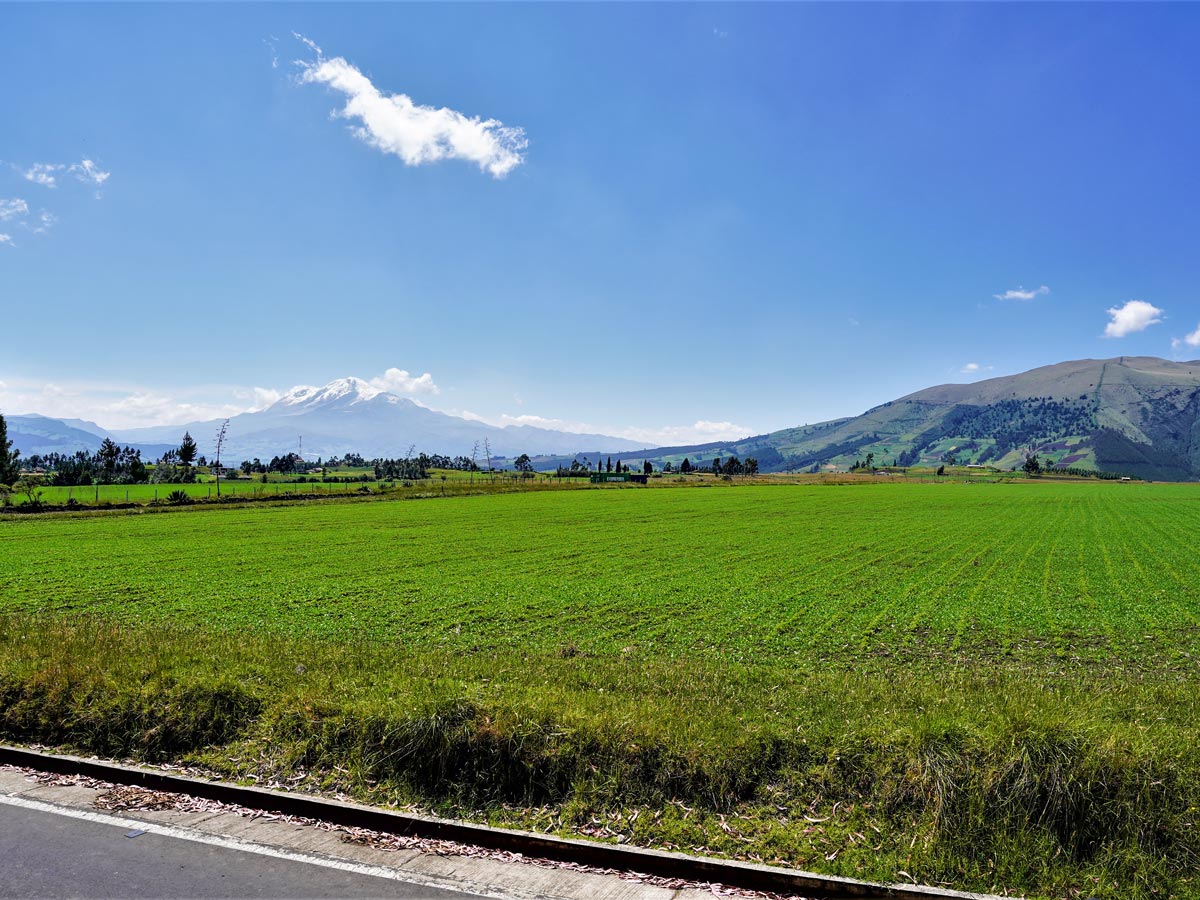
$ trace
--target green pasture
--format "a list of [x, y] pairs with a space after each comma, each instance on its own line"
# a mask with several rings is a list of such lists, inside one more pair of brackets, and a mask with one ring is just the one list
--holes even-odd
[[[1200, 487], [1073, 483], [956, 486], [864, 484], [851, 487], [768, 486], [674, 491], [599, 490], [482, 496], [451, 503], [359, 504], [304, 508], [267, 506], [192, 510], [176, 515], [22, 518], [0, 522], [0, 580], [5, 608], [104, 615], [135, 623], [194, 624], [471, 649], [519, 646], [550, 649], [569, 641], [590, 652], [620, 652], [631, 645], [658, 653], [707, 653], [791, 664], [796, 659], [854, 666], [874, 654], [953, 658], [976, 654], [1120, 657], [1130, 664], [1173, 663], [1194, 644], [1200, 624], [1200, 557], [1187, 537], [1200, 531]], [[307, 492], [340, 485], [279, 485]]]
[[[265, 482], [257, 472], [252, 478], [220, 478], [220, 495], [243, 499], [258, 499], [299, 495], [337, 496], [357, 493], [364, 483], [372, 492], [389, 491], [395, 488], [416, 488], [411, 493], [440, 493], [444, 486], [447, 491], [460, 492], [466, 487], [484, 487], [490, 485], [536, 484], [543, 485], [561, 482], [543, 473], [522, 481], [514, 472], [472, 473], [455, 470], [432, 470], [426, 479], [416, 482], [397, 480], [374, 481], [373, 469], [356, 468], [330, 471], [327, 476], [348, 480], [324, 482], [319, 474], [300, 476], [292, 474], [269, 473]], [[168, 483], [152, 484], [61, 486], [42, 484], [37, 487], [39, 500], [45, 504], [59, 506], [73, 500], [85, 505], [146, 504], [164, 501], [173, 490], [181, 490], [195, 500], [215, 500], [218, 496], [216, 480], [210, 474], [198, 473], [195, 483], [175, 484]], [[19, 491], [9, 497], [13, 505], [25, 503], [28, 497]], [[356, 480], [364, 474], [371, 476], [366, 483]], [[587, 485], [587, 479], [577, 479], [572, 484]]]
[[196, 506], [169, 511], [0, 516], [0, 734], [114, 755], [188, 759], [235, 777], [294, 779], [375, 802], [403, 802], [523, 827], [770, 861], [865, 877], [934, 882], [1041, 897], [1196, 897], [1200, 847], [1193, 822], [1200, 811], [1200, 560], [1191, 537], [1200, 529], [1200, 486], [1081, 482], [925, 483], [886, 482], [735, 485], [710, 481], [686, 490], [600, 489], [529, 491], [396, 502]]
[[[46, 504], [63, 505], [72, 499], [86, 505], [131, 503], [144, 504], [165, 500], [172, 491], [181, 490], [194, 499], [217, 499], [217, 486], [214, 480], [209, 479], [202, 482], [186, 484], [138, 484], [132, 485], [44, 486], [39, 488], [41, 501]], [[221, 479], [220, 495], [241, 498], [253, 498], [281, 496], [288, 494], [341, 494], [352, 493], [359, 487], [358, 483], [303, 484], [272, 482], [264, 484], [256, 480], [231, 480]], [[10, 498], [17, 505], [26, 499], [23, 494], [17, 493]]]

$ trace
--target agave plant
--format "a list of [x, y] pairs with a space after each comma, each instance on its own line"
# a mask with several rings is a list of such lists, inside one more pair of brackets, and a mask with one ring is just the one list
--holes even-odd
[[182, 490], [176, 489], [167, 494], [166, 501], [172, 505], [185, 505], [190, 504], [194, 501], [189, 494]]

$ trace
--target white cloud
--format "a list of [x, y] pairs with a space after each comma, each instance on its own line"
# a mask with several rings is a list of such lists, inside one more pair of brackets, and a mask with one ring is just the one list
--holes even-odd
[[[94, 161], [89, 159], [83, 159], [79, 162], [69, 164], [47, 163], [35, 163], [27, 169], [18, 169], [26, 180], [52, 189], [58, 187], [58, 178], [62, 172], [71, 175], [78, 181], [100, 187], [107, 181], [111, 173], [98, 168]], [[97, 199], [101, 195], [97, 192]]]
[[1200, 347], [1200, 325], [1198, 325], [1196, 330], [1181, 339], [1177, 338], [1173, 339], [1171, 343], [1173, 349], [1179, 349], [1184, 346], [1193, 347]]
[[4, 233], [0, 233], [0, 244], [7, 244], [12, 245], [12, 240], [11, 235]]
[[993, 370], [994, 367], [990, 365], [985, 366], [975, 362], [968, 362], [959, 369], [959, 374], [970, 375]]
[[316, 54], [316, 62], [298, 61], [301, 82], [323, 84], [346, 95], [346, 105], [335, 115], [362, 123], [353, 128], [353, 135], [382, 152], [399, 156], [410, 167], [446, 159], [460, 159], [475, 163], [496, 178], [502, 178], [523, 162], [522, 152], [529, 145], [522, 128], [506, 126], [497, 120], [468, 116], [451, 109], [418, 105], [406, 94], [384, 94], [357, 68], [341, 57], [325, 58], [315, 43], [297, 33], [296, 37]]
[[[112, 429], [172, 425], [230, 417], [246, 412], [259, 411], [296, 392], [315, 392], [318, 387], [295, 387], [288, 391], [254, 386], [209, 385], [174, 393], [138, 385], [85, 382], [55, 382], [7, 377], [0, 384], [0, 409], [14, 414], [37, 413], [53, 417], [86, 419]], [[698, 420], [689, 425], [669, 425], [660, 427], [608, 426], [528, 414], [485, 416], [465, 409], [442, 410], [452, 415], [497, 426], [528, 426], [569, 432], [610, 435], [653, 446], [669, 446], [741, 439], [755, 432], [751, 428], [725, 421]], [[400, 392], [396, 389], [407, 383], [409, 393], [438, 393], [430, 375], [414, 376], [398, 369], [390, 369], [384, 375], [370, 381], [373, 387]], [[382, 382], [390, 387], [379, 388]]]
[[399, 369], [393, 367], [386, 370], [382, 375], [369, 379], [369, 383], [374, 387], [387, 392], [397, 394], [434, 395], [440, 392], [433, 380], [431, 374], [427, 372], [419, 376], [411, 375], [408, 371]]
[[690, 425], [670, 425], [653, 428], [634, 426], [599, 425], [578, 421], [527, 414], [517, 415], [502, 414], [498, 417], [488, 417], [466, 410], [447, 411], [468, 419], [502, 427], [511, 426], [527, 426], [575, 433], [600, 434], [624, 438], [651, 446], [667, 446], [740, 439], [755, 433], [750, 428], [730, 422], [718, 422], [699, 420]]
[[0, 197], [0, 222], [10, 220], [28, 214], [29, 208], [25, 200], [18, 198], [4, 199]]
[[253, 400], [253, 406], [250, 408], [255, 411], [267, 408], [277, 402], [283, 396], [283, 392], [277, 390], [266, 388], [256, 387], [252, 388]]
[[33, 183], [42, 185], [49, 188], [57, 188], [57, 179], [55, 173], [63, 169], [62, 165], [42, 163], [35, 163], [32, 167], [22, 172], [25, 179]]
[[96, 167], [93, 161], [89, 159], [83, 159], [80, 163], [72, 164], [66, 170], [82, 182], [102, 186], [112, 174]]
[[1137, 300], [1130, 300], [1120, 307], [1113, 307], [1106, 310], [1112, 320], [1105, 326], [1104, 337], [1119, 338], [1141, 331], [1154, 324], [1161, 322], [1164, 311], [1145, 301]]
[[726, 421], [718, 422], [697, 419], [692, 425], [666, 426], [659, 428], [646, 428], [630, 427], [618, 429], [609, 433], [637, 441], [643, 441], [656, 446], [665, 446], [741, 439], [751, 435], [755, 431], [745, 426]]
[[1032, 290], [1027, 290], [1020, 286], [1016, 289], [1010, 289], [1001, 294], [994, 294], [995, 299], [1006, 301], [1010, 300], [1029, 301], [1034, 299], [1039, 296], [1049, 295], [1050, 289], [1045, 285]]
[[80, 418], [95, 421], [107, 428], [128, 428], [156, 425], [170, 425], [231, 416], [247, 410], [244, 405], [196, 395], [174, 396], [152, 389], [130, 385], [98, 385], [92, 382], [63, 384], [10, 378], [0, 389], [0, 407], [17, 414], [34, 412], [53, 417]]
[[38, 220], [38, 224], [32, 229], [34, 234], [43, 234], [48, 232], [57, 221], [56, 217], [47, 211], [44, 210], [39, 213]]
[[239, 400], [246, 404], [242, 411], [259, 411], [272, 405], [284, 396], [285, 392], [275, 389], [256, 386], [252, 387], [235, 387], [232, 392], [235, 399]]

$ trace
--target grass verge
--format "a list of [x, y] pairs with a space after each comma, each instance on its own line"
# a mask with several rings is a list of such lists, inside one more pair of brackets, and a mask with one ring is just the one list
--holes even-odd
[[884, 663], [786, 669], [700, 655], [671, 659], [632, 653], [582, 654], [570, 644], [554, 652], [505, 649], [470, 654], [377, 641], [331, 641], [261, 632], [126, 626], [100, 619], [11, 614], [0, 618], [0, 736], [110, 756], [199, 763], [234, 779], [345, 793], [367, 803], [416, 805], [443, 814], [564, 834], [770, 862], [856, 877], [924, 882], [1038, 897], [1193, 898], [1198, 892], [1200, 790], [1199, 679], [1185, 672], [1037, 665]]

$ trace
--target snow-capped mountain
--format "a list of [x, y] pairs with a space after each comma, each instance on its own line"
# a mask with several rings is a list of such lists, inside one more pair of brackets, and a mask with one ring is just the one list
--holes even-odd
[[336, 405], [346, 407], [365, 402], [369, 402], [382, 394], [399, 401], [401, 398], [374, 387], [370, 383], [358, 378], [351, 377], [334, 380], [322, 387], [306, 386], [297, 386], [285, 394], [276, 404], [297, 409], [314, 409], [320, 407], [330, 408]]
[[[645, 445], [605, 435], [579, 434], [526, 426], [511, 426], [502, 428], [428, 409], [408, 399], [379, 389], [358, 378], [342, 378], [320, 387], [296, 387], [264, 410], [240, 414], [231, 418], [222, 459], [231, 462], [254, 457], [265, 459], [301, 450], [306, 458], [338, 456], [354, 451], [368, 457], [402, 457], [412, 445], [416, 451], [449, 455], [470, 455], [477, 441], [482, 449], [485, 438], [494, 456], [611, 452], [639, 449]], [[201, 452], [211, 457], [221, 419], [176, 425], [111, 431], [112, 438], [122, 444], [145, 445], [177, 444], [186, 430], [197, 442]]]

